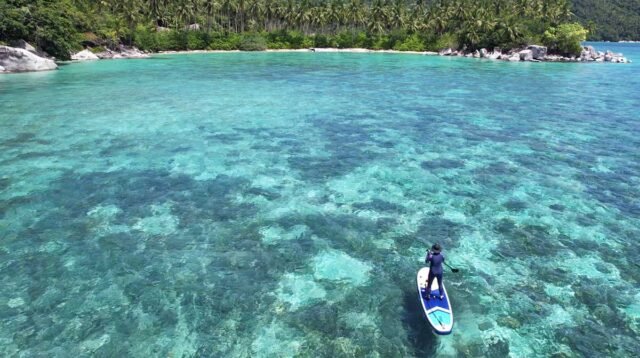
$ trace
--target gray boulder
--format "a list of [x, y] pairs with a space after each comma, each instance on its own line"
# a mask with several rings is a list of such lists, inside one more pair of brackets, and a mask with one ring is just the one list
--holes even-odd
[[146, 58], [150, 56], [145, 53], [134, 47], [128, 47], [123, 45], [119, 45], [115, 51], [108, 49], [102, 52], [96, 54], [99, 59], [125, 59]]
[[492, 52], [487, 54], [486, 57], [487, 58], [494, 60], [501, 59], [503, 55], [501, 52], [502, 51], [498, 48], [497, 48]]
[[508, 56], [503, 55], [502, 58], [507, 60], [508, 61], [513, 62], [520, 61], [521, 59], [519, 54], [517, 53], [516, 53], [512, 55], [507, 57]]
[[97, 60], [100, 58], [90, 51], [86, 49], [84, 50], [79, 52], [71, 56], [72, 60], [81, 61]]
[[588, 56], [584, 56], [586, 57], [593, 60], [597, 58], [598, 57], [598, 53], [593, 46], [587, 46], [583, 47], [583, 53], [584, 53]]
[[532, 50], [526, 49], [528, 50], [523, 50], [519, 52], [519, 56], [521, 61], [530, 61], [534, 59]]
[[472, 55], [474, 58], [478, 58], [482, 57], [480, 51], [476, 50], [475, 50]]
[[527, 47], [527, 50], [531, 50], [533, 59], [538, 60], [544, 60], [544, 59], [547, 54], [548, 50], [546, 46], [535, 45], [531, 45]]
[[11, 47], [23, 49], [28, 51], [34, 54], [39, 55], [39, 54], [36, 48], [31, 45], [24, 40], [18, 40], [8, 43]]
[[439, 50], [439, 55], [442, 56], [451, 56], [454, 51], [450, 48], [446, 48], [448, 49], [444, 49], [440, 51]]
[[4, 69], [5, 72], [18, 72], [39, 71], [52, 70], [57, 69], [57, 66], [53, 60], [41, 57], [25, 49], [4, 46], [0, 46], [0, 64]]
[[200, 30], [201, 26], [197, 23], [193, 23], [195, 24], [192, 24], [185, 26], [185, 30], [195, 31]]
[[480, 49], [479, 53], [481, 58], [486, 58], [488, 56], [488, 52], [485, 48], [481, 48], [483, 49]]

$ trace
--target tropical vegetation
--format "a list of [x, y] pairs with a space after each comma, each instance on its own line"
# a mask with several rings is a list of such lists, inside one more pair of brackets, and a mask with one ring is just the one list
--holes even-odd
[[588, 28], [590, 33], [589, 40], [600, 41], [640, 40], [640, 0], [572, 0], [574, 12], [577, 17], [583, 25]]
[[498, 47], [513, 48], [533, 43], [548, 43], [553, 50], [568, 54], [579, 52], [579, 41], [584, 39], [585, 31], [575, 20], [568, 0], [299, 0], [4, 0], [0, 5], [0, 41], [8, 42], [17, 39], [25, 39], [60, 59], [68, 58], [71, 51], [82, 47], [113, 46], [122, 43], [134, 45], [148, 51], [171, 50], [218, 49], [227, 50], [235, 49], [258, 50], [269, 48], [348, 47], [425, 51], [451, 47], [469, 50]]

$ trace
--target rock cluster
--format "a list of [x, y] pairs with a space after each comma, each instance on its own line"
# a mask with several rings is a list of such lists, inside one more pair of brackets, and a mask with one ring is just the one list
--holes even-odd
[[71, 59], [77, 61], [82, 61], [97, 60], [100, 58], [99, 57], [89, 50], [85, 49], [85, 50], [79, 52], [71, 56]]
[[608, 51], [605, 53], [596, 51], [592, 46], [585, 46], [582, 51], [580, 57], [567, 57], [558, 55], [548, 54], [548, 47], [537, 45], [531, 45], [524, 49], [513, 49], [503, 53], [500, 48], [495, 48], [491, 53], [485, 48], [471, 52], [460, 51], [449, 48], [441, 50], [438, 54], [441, 56], [458, 56], [517, 62], [520, 61], [539, 62], [543, 61], [548, 62], [586, 62], [593, 61], [600, 62], [627, 63], [631, 62], [621, 54], [615, 53]]
[[[4, 46], [0, 46], [0, 73], [5, 72], [19, 72], [52, 70], [58, 67], [52, 59], [42, 57], [33, 52], [23, 48]], [[33, 47], [29, 47], [34, 51]]]
[[119, 45], [115, 50], [107, 49], [105, 51], [97, 53], [96, 56], [100, 59], [122, 59], [141, 58], [145, 58], [149, 57], [149, 55], [140, 50], [135, 47], [130, 47], [122, 45]]

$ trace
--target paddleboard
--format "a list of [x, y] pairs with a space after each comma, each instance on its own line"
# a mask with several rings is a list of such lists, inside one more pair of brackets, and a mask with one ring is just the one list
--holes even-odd
[[437, 280], [432, 283], [431, 292], [429, 291], [430, 299], [427, 299], [426, 285], [429, 272], [429, 267], [424, 267], [417, 273], [417, 283], [419, 296], [425, 316], [435, 332], [440, 335], [446, 335], [451, 333], [454, 321], [453, 314], [447, 292], [443, 283], [443, 289], [444, 297], [441, 301], [440, 297], [439, 288]]

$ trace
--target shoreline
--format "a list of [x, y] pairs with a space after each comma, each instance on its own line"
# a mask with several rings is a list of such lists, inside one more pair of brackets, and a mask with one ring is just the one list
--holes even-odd
[[191, 50], [169, 51], [163, 51], [147, 53], [152, 56], [155, 55], [190, 54], [199, 54], [222, 53], [249, 53], [253, 52], [258, 53], [264, 52], [273, 53], [381, 53], [404, 54], [438, 56], [438, 52], [424, 51], [409, 51], [387, 50], [375, 50], [363, 48], [310, 48], [308, 49], [268, 49], [261, 51], [226, 50]]

